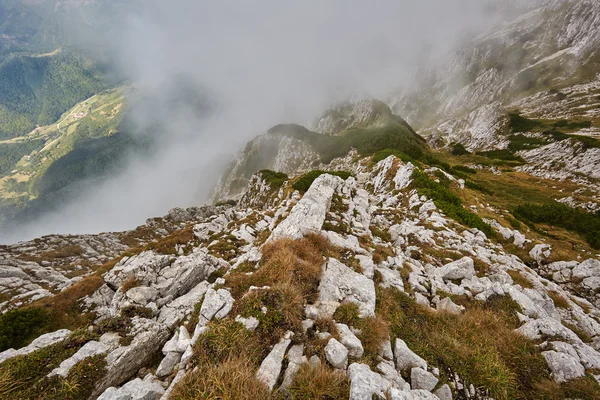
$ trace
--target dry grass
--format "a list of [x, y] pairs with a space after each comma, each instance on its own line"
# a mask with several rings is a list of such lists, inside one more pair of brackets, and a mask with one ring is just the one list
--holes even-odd
[[293, 399], [302, 400], [324, 399], [331, 400], [345, 400], [349, 398], [350, 382], [343, 372], [334, 371], [324, 365], [317, 367], [313, 367], [305, 363], [300, 369], [294, 379], [289, 391]]
[[523, 288], [529, 288], [529, 289], [533, 288], [533, 286], [532, 282], [523, 276], [519, 271], [513, 270], [507, 270], [506, 272], [510, 275], [514, 283], [519, 285]]
[[294, 240], [285, 238], [267, 243], [262, 248], [263, 255], [258, 268], [251, 276], [237, 271], [228, 275], [227, 285], [232, 288], [232, 294], [237, 298], [244, 294], [251, 285], [258, 286], [273, 285], [277, 283], [294, 285], [306, 300], [312, 301], [316, 296], [321, 273], [321, 268], [324, 262], [324, 256], [331, 256], [335, 250], [328, 240], [320, 235], [310, 234], [300, 240]]
[[554, 291], [549, 291], [548, 293], [549, 297], [553, 300], [555, 307], [563, 308], [564, 309], [568, 309], [570, 308], [570, 304], [568, 300], [559, 293]]
[[412, 350], [439, 368], [444, 374], [457, 373], [468, 383], [488, 390], [488, 395], [500, 400], [520, 398], [527, 399], [537, 398], [535, 384], [549, 377], [549, 373], [546, 363], [533, 342], [515, 333], [513, 320], [505, 316], [503, 311], [499, 312], [479, 306], [475, 304], [460, 316], [443, 313], [433, 313], [416, 303], [409, 296], [394, 289], [379, 289], [377, 313], [389, 323], [393, 336], [403, 338]]
[[234, 356], [217, 365], [213, 364], [202, 364], [195, 370], [187, 375], [181, 382], [177, 384], [170, 398], [174, 400], [194, 400], [198, 399], [215, 400], [219, 399], [236, 400], [265, 400], [273, 398], [266, 386], [255, 378], [255, 367], [253, 363], [244, 357]]
[[357, 327], [361, 332], [359, 336], [364, 349], [363, 362], [375, 367], [379, 361], [378, 355], [382, 346], [385, 341], [390, 339], [390, 327], [389, 323], [379, 316], [362, 319]]
[[193, 231], [193, 225], [189, 225], [182, 229], [174, 232], [155, 242], [151, 243], [147, 246], [147, 250], [153, 250], [163, 254], [170, 254], [177, 255], [176, 247], [177, 245], [184, 246], [184, 253], [188, 253], [194, 245], [198, 244], [198, 240]]
[[135, 287], [141, 286], [141, 282], [135, 277], [131, 277], [124, 281], [120, 288], [123, 293], [125, 293], [131, 289]]
[[43, 260], [48, 260], [64, 258], [71, 257], [79, 256], [83, 254], [83, 250], [80, 246], [76, 245], [67, 245], [58, 249], [46, 252], [41, 253], [39, 257]]
[[[261, 342], [267, 345], [273, 345], [289, 330], [300, 334], [304, 307], [304, 297], [297, 286], [288, 281], [274, 284], [270, 289], [262, 290], [256, 290], [249, 293], [237, 302], [235, 306], [234, 313], [246, 318], [251, 317], [257, 318], [260, 322], [255, 332], [260, 336]], [[262, 308], [265, 307], [267, 311], [263, 313]]]
[[536, 384], [537, 399], [552, 400], [575, 399], [596, 400], [600, 400], [600, 386], [594, 378], [588, 375], [584, 377], [571, 380], [562, 384], [558, 384], [554, 380], [548, 379], [541, 381]]
[[199, 337], [193, 349], [194, 353], [192, 361], [195, 366], [201, 366], [207, 364], [218, 364], [243, 354], [249, 362], [258, 366], [265, 355], [263, 345], [258, 335], [246, 329], [243, 324], [237, 322], [230, 319], [219, 320], [209, 324], [209, 330]]
[[384, 261], [389, 257], [393, 257], [395, 256], [394, 251], [391, 247], [376, 245], [375, 244], [374, 249], [374, 250], [372, 254], [373, 260], [375, 264], [378, 264]]

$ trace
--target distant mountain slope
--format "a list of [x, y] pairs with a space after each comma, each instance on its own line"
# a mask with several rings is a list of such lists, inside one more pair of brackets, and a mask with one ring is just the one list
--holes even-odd
[[556, 90], [593, 80], [600, 71], [600, 3], [593, 0], [555, 0], [539, 2], [540, 6], [524, 14], [507, 24], [501, 25], [468, 43], [451, 55], [449, 59], [432, 67], [415, 83], [413, 91], [396, 97], [392, 102], [392, 109], [397, 113], [405, 116], [410, 123], [420, 129], [434, 126], [442, 122], [465, 115], [483, 106], [497, 102], [504, 106], [518, 99], [543, 91]]
[[36, 125], [47, 125], [57, 120], [62, 113], [77, 103], [105, 89], [107, 85], [98, 67], [90, 60], [70, 50], [64, 51], [59, 50], [48, 55], [27, 55], [21, 54], [12, 56], [0, 65], [0, 137], [8, 138], [22, 135], [30, 131]]

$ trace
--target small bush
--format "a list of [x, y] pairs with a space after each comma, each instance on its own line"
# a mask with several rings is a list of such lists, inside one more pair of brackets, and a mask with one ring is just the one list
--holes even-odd
[[334, 313], [333, 317], [336, 321], [352, 326], [356, 327], [360, 320], [359, 313], [360, 315], [358, 304], [351, 302], [347, 302], [340, 305]]
[[31, 308], [29, 309], [15, 309], [0, 315], [0, 352], [12, 348], [18, 349], [25, 346], [38, 336], [46, 331], [50, 320], [50, 313], [44, 309], [38, 308]]
[[303, 175], [296, 180], [292, 185], [293, 189], [297, 190], [301, 192], [306, 192], [310, 187], [316, 178], [323, 174], [328, 174], [338, 176], [345, 180], [349, 178], [352, 174], [348, 172], [344, 171], [329, 171], [313, 170]]
[[509, 113], [510, 127], [512, 132], [516, 133], [519, 132], [527, 132], [539, 127], [543, 125], [543, 123], [539, 121], [535, 120], [528, 119], [522, 116], [518, 113]]
[[261, 170], [259, 172], [264, 180], [270, 185], [272, 189], [276, 190], [280, 188], [283, 184], [283, 183], [289, 179], [285, 173], [268, 170]]
[[132, 305], [124, 307], [121, 311], [121, 316], [130, 319], [137, 316], [137, 317], [148, 318], [152, 318], [153, 314], [152, 310], [150, 308]]
[[458, 171], [464, 173], [473, 175], [477, 173], [477, 170], [475, 169], [470, 168], [466, 166], [458, 165], [456, 165], [452, 167], [453, 172], [454, 171]]
[[227, 199], [229, 200], [224, 200], [216, 202], [215, 205], [216, 206], [235, 206], [237, 205], [237, 201], [232, 199]]
[[451, 153], [456, 156], [466, 155], [471, 153], [460, 143], [455, 143], [452, 147]]
[[201, 364], [176, 385], [170, 398], [174, 400], [220, 399], [237, 400], [267, 400], [273, 398], [267, 387], [256, 378], [254, 364], [242, 356], [236, 356], [225, 360], [220, 364]]
[[372, 162], [377, 163], [393, 155], [394, 156], [406, 163], [415, 161], [413, 158], [399, 150], [390, 149], [386, 149], [376, 152], [372, 157]]
[[493, 159], [505, 161], [512, 161], [520, 163], [525, 163], [525, 160], [521, 157], [515, 154], [511, 150], [507, 149], [503, 149], [501, 150], [494, 150], [483, 152], [478, 152], [477, 155]]
[[489, 195], [493, 195], [495, 193], [484, 186], [469, 180], [465, 180], [465, 187], [470, 188], [468, 189], [476, 190], [482, 193]]
[[572, 208], [564, 204], [556, 202], [546, 204], [539, 205], [528, 203], [520, 205], [514, 209], [513, 214], [516, 218], [529, 223], [541, 223], [560, 227], [581, 234], [588, 242], [593, 249], [600, 249], [600, 214], [589, 213], [580, 209]]
[[294, 378], [293, 382], [289, 389], [289, 392], [293, 399], [302, 400], [322, 399], [335, 400], [345, 400], [349, 398], [350, 390], [350, 383], [345, 373], [338, 371], [334, 371], [324, 365], [314, 367], [308, 364], [303, 364]]

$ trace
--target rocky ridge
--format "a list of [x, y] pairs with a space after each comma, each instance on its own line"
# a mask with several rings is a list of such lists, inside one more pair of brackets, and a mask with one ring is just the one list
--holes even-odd
[[[315, 179], [305, 194], [293, 189], [288, 181], [274, 186], [259, 173], [253, 176], [238, 206], [215, 209], [191, 225], [194, 236], [187, 244], [173, 244], [172, 252], [159, 247], [121, 258], [103, 276], [103, 285], [80, 301], [84, 311], [94, 312], [95, 323], [90, 329], [91, 338], [76, 346], [77, 350], [59, 362], [45, 379], [71, 379], [80, 369], [100, 362], [101, 367], [85, 397], [106, 399], [151, 399], [184, 398], [214, 358], [204, 359], [224, 328], [244, 338], [267, 333], [252, 373], [267, 389], [263, 397], [292, 396], [299, 390], [296, 378], [321, 367], [348, 383], [347, 396], [352, 399], [390, 398], [395, 399], [460, 399], [511, 398], [524, 388], [497, 386], [453, 363], [450, 358], [432, 358], [409, 328], [397, 323], [389, 306], [410, 307], [426, 324], [439, 318], [458, 323], [482, 307], [494, 310], [501, 301], [511, 304], [508, 310], [487, 312], [509, 313], [509, 331], [545, 360], [541, 372], [558, 384], [593, 379], [600, 366], [600, 261], [596, 258], [550, 262], [553, 248], [516, 229], [505, 227], [496, 219], [485, 220], [502, 236], [502, 241], [453, 221], [415, 187], [416, 166], [391, 156], [375, 164], [352, 153], [331, 165], [353, 165], [353, 175], [345, 179], [324, 173]], [[318, 271], [297, 283], [315, 282], [292, 310], [297, 322], [289, 322], [268, 299], [285, 288], [280, 281], [265, 282], [262, 278], [274, 252], [293, 248], [292, 264], [298, 263], [307, 272], [312, 259]], [[62, 330], [42, 337], [25, 349], [0, 353], [0, 369], [15, 360], [74, 339]], [[374, 347], [367, 331], [377, 321], [390, 328]], [[324, 250], [315, 260], [293, 246], [308, 246], [307, 241]], [[527, 264], [519, 257], [505, 250], [505, 246], [519, 248], [533, 260]], [[269, 320], [282, 317], [284, 330], [273, 328]], [[194, 219], [180, 209], [183, 227]], [[426, 174], [438, 180], [439, 169], [431, 167]], [[232, 362], [217, 358], [216, 366]], [[461, 182], [452, 177], [458, 189]]]

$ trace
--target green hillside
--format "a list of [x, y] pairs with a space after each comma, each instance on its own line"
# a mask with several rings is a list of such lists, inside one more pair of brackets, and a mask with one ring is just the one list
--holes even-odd
[[51, 55], [41, 56], [33, 56], [20, 54], [12, 56], [0, 65], [0, 138], [8, 138], [23, 135], [32, 129], [36, 125], [47, 125], [56, 121], [64, 112], [75, 104], [106, 88], [106, 84], [102, 76], [92, 62], [72, 51], [59, 51]]

